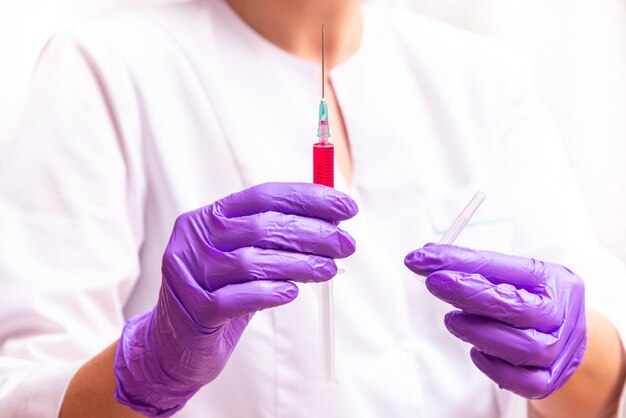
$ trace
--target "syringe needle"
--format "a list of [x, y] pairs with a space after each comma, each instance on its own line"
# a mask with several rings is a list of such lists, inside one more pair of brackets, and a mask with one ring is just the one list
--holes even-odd
[[324, 100], [325, 96], [325, 50], [324, 52], [325, 46], [325, 29], [323, 23], [321, 26], [321, 43], [322, 41], [321, 50], [322, 78], [321, 82], [322, 86], [322, 100]]

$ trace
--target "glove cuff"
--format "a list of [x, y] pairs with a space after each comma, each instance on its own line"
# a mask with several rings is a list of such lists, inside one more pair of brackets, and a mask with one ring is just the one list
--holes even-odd
[[176, 391], [176, 384], [172, 385], [168, 384], [169, 379], [159, 366], [147, 343], [149, 331], [154, 313], [154, 309], [144, 314], [130, 318], [125, 325], [117, 347], [114, 364], [114, 372], [116, 383], [114, 395], [117, 402], [124, 405], [145, 416], [152, 417], [169, 417], [184, 407], [185, 403], [195, 392], [187, 390]]

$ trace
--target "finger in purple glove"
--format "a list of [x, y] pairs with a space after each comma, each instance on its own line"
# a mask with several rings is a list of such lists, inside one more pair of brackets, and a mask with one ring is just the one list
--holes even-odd
[[544, 295], [532, 293], [524, 289], [519, 289], [509, 283], [502, 283], [494, 284], [478, 273], [466, 273], [458, 271], [443, 271], [434, 272], [427, 277], [426, 286], [431, 293], [440, 299], [469, 314], [484, 315], [518, 328], [533, 328], [543, 332], [552, 332], [558, 329], [563, 322], [563, 312], [558, 310], [554, 301]]
[[537, 294], [542, 294], [546, 292], [542, 271], [544, 267], [542, 262], [529, 258], [519, 257], [488, 251], [477, 250], [450, 245], [427, 245], [410, 253], [405, 258], [405, 265], [415, 273], [426, 276], [436, 271], [443, 270], [459, 271], [469, 273], [478, 273], [493, 283], [507, 283], [521, 289], [525, 289]]
[[470, 314], [460, 311], [452, 311], [447, 314], [444, 321], [446, 328], [454, 335], [460, 339], [473, 345], [482, 352], [502, 359], [516, 366], [530, 366], [548, 368], [554, 365], [567, 347], [568, 342], [566, 338], [562, 338], [563, 333], [570, 334], [571, 330], [569, 326], [554, 333], [543, 333], [531, 328], [520, 329], [505, 324], [499, 321], [483, 316]]
[[555, 389], [561, 387], [564, 383], [576, 370], [583, 358], [572, 353], [572, 356], [562, 363], [563, 367], [559, 370], [533, 367], [515, 366], [503, 360], [481, 352], [477, 348], [472, 348], [470, 352], [471, 359], [478, 368], [493, 381], [497, 383], [500, 388], [508, 390], [528, 399], [542, 399], [553, 393]]
[[[266, 212], [233, 218], [228, 218], [218, 211], [218, 205], [202, 208], [202, 221], [205, 222], [209, 240], [214, 247], [222, 251], [231, 251], [240, 247], [254, 246], [259, 248], [288, 250], [314, 254], [336, 258], [343, 258], [352, 254], [355, 249], [355, 241], [348, 233], [340, 228], [333, 222], [309, 217], [272, 212]], [[185, 222], [191, 222], [197, 219], [186, 219], [186, 215], [182, 215], [177, 222], [183, 227]]]
[[321, 219], [329, 221], [342, 221], [351, 218], [357, 214], [358, 206], [349, 196], [332, 188], [322, 185], [307, 183], [264, 183], [230, 195], [216, 202], [224, 216], [229, 218], [245, 216], [270, 211]]

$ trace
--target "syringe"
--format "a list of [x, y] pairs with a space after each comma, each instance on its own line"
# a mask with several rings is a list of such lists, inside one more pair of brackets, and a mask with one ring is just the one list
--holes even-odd
[[[313, 183], [334, 187], [334, 145], [328, 141], [330, 134], [328, 120], [328, 110], [324, 95], [325, 74], [324, 51], [324, 45], [325, 37], [323, 24], [321, 29], [322, 41], [322, 98], [319, 105], [318, 134], [319, 141], [313, 145]], [[318, 297], [320, 342], [322, 362], [323, 383], [333, 385], [338, 383], [335, 378], [334, 349], [334, 303], [332, 281], [320, 283]]]

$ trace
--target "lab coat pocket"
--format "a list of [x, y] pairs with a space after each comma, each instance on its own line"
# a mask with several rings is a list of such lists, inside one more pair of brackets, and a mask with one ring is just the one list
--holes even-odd
[[481, 189], [487, 197], [455, 241], [454, 245], [485, 250], [490, 250], [505, 253], [511, 253], [513, 248], [513, 223], [508, 214], [505, 201], [495, 188], [483, 187], [475, 185], [470, 185], [446, 190], [435, 195], [427, 196], [426, 202], [428, 214], [433, 231], [433, 242], [438, 242], [466, 206], [476, 191]]

